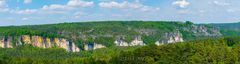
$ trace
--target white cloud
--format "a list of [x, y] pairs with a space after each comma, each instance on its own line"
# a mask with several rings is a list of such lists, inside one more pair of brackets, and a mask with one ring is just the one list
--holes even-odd
[[76, 7], [74, 6], [87, 7], [91, 6], [95, 3], [93, 1], [87, 2], [88, 1], [76, 0], [71, 0], [66, 4], [69, 6], [71, 6]]
[[0, 8], [5, 6], [5, 1], [4, 0], [0, 0]]
[[[21, 10], [17, 9], [14, 10], [14, 9], [9, 10], [10, 13], [17, 14], [39, 14], [37, 13], [42, 14], [62, 14], [67, 13], [66, 10], [55, 10], [54, 8], [54, 6], [45, 10], [44, 8], [46, 7], [42, 8], [43, 9], [25, 9]], [[53, 8], [54, 10], [52, 10]]]
[[0, 12], [5, 12], [9, 10], [7, 7], [5, 0], [0, 0]]
[[120, 2], [111, 1], [109, 2], [100, 2], [99, 5], [100, 7], [105, 8], [115, 8], [128, 9], [135, 9], [143, 11], [151, 11], [149, 10], [155, 11], [160, 9], [158, 8], [156, 8], [144, 5], [139, 3], [139, 1], [138, 1], [134, 3], [128, 2], [129, 1], [125, 1], [118, 3]]
[[229, 3], [217, 1], [213, 1], [213, 4], [221, 6], [226, 6], [231, 5]]
[[86, 7], [93, 6], [94, 2], [93, 1], [87, 2], [89, 1], [75, 0], [69, 0], [67, 4], [63, 5], [58, 4], [46, 5], [45, 5], [41, 8], [44, 10], [59, 10], [59, 9], [63, 10], [67, 10], [72, 9], [78, 7]]
[[24, 0], [24, 3], [27, 4], [31, 3], [33, 1], [31, 0]]
[[127, 2], [125, 0], [123, 3], [119, 3], [114, 1], [110, 2], [103, 2], [99, 3], [99, 6], [105, 8], [124, 8], [122, 7], [126, 6]]
[[0, 9], [6, 8], [7, 5], [6, 4], [5, 0], [0, 0]]
[[50, 10], [63, 9], [69, 9], [70, 7], [63, 5], [55, 4], [51, 4], [53, 5], [45, 5], [41, 8], [44, 10]]
[[145, 6], [139, 3], [131, 3], [127, 1], [125, 1], [121, 3], [115, 2], [116, 1], [112, 1], [110, 2], [103, 2], [99, 3], [99, 6], [105, 8], [134, 8], [134, 9], [143, 7]]
[[27, 9], [23, 10], [12, 10], [11, 13], [24, 14], [29, 14], [36, 13], [38, 11], [35, 9]]
[[189, 2], [185, 0], [178, 0], [174, 2], [173, 1], [172, 5], [175, 5], [181, 8], [185, 8], [190, 5], [190, 2]]
[[25, 21], [30, 19], [28, 18], [22, 18], [21, 20]]

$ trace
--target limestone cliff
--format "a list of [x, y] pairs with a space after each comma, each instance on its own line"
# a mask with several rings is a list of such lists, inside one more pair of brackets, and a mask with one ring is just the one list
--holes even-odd
[[103, 48], [107, 47], [101, 44], [93, 43], [88, 43], [90, 44], [85, 44], [84, 46], [84, 50], [93, 50], [101, 48]]
[[[13, 45], [19, 46], [24, 44], [28, 44], [31, 45], [35, 47], [46, 48], [57, 47], [65, 49], [66, 51], [75, 52], [79, 52], [81, 50], [78, 46], [77, 47], [75, 43], [67, 40], [68, 39], [60, 38], [50, 38], [38, 36], [22, 35], [21, 36], [17, 36], [17, 40], [16, 42], [14, 41], [15, 44], [14, 45], [12, 39], [14, 39], [10, 36], [2, 36], [0, 40], [0, 47], [3, 48], [13, 48]], [[84, 50], [92, 50], [100, 48], [104, 48], [107, 47], [101, 44], [94, 43], [93, 45], [89, 44], [87, 44], [84, 46]]]
[[36, 47], [45, 48], [57, 47], [62, 48], [68, 51], [75, 52], [79, 52], [80, 50], [74, 43], [67, 40], [63, 38], [49, 38], [38, 36], [22, 35], [17, 38], [17, 42], [14, 42], [17, 44], [13, 44], [12, 38], [13, 39], [11, 36], [6, 37], [2, 37], [0, 41], [0, 47], [5, 48], [13, 48], [13, 45], [17, 45], [17, 46], [25, 44], [29, 44]]
[[[157, 45], [160, 45], [169, 43], [182, 42], [184, 41], [182, 35], [179, 31], [175, 31], [177, 32], [168, 32], [162, 35], [159, 36], [162, 36], [162, 39], [160, 39], [154, 43]], [[146, 45], [141, 38], [141, 36], [138, 36], [133, 39], [135, 40], [132, 40], [132, 41], [128, 43], [129, 42], [124, 41], [124, 38], [123, 37], [116, 39], [114, 43], [115, 43], [116, 46], [142, 46]]]
[[139, 36], [135, 37], [135, 38], [131, 43], [130, 41], [129, 46], [144, 45], [145, 45], [142, 39], [141, 40], [141, 36]]
[[11, 41], [12, 41], [11, 37], [8, 36], [8, 38], [2, 38], [0, 41], [0, 47], [7, 48], [12, 48], [13, 47]]
[[208, 28], [207, 26], [203, 25], [191, 25], [190, 27], [186, 28], [180, 28], [184, 31], [187, 31], [193, 33], [193, 35], [198, 36], [222, 36], [222, 35], [219, 29], [215, 28]]
[[160, 40], [155, 42], [156, 45], [160, 45], [169, 43], [182, 42], [184, 41], [182, 35], [179, 31], [175, 31], [177, 32], [173, 32], [165, 33], [165, 34], [164, 38]]
[[128, 43], [129, 42], [125, 42], [123, 37], [121, 38], [119, 38], [113, 42], [117, 45], [115, 46], [139, 46], [137, 45], [141, 46], [145, 45], [145, 44], [141, 38], [141, 36], [138, 36], [134, 38], [134, 40]]
[[123, 40], [123, 38], [119, 38], [114, 41], [114, 42], [116, 45], [117, 46], [129, 46], [128, 43]]

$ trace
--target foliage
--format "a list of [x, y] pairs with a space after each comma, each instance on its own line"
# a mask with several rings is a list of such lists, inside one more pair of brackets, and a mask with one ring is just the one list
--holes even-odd
[[124, 41], [129, 42], [130, 42], [137, 36], [141, 36], [143, 35], [147, 37], [144, 37], [145, 43], [148, 43], [153, 41], [148, 40], [154, 38], [154, 40], [160, 39], [162, 35], [166, 32], [176, 31], [174, 30], [180, 27], [184, 27], [187, 26], [186, 23], [181, 22], [177, 22], [157, 21], [127, 21], [129, 22], [121, 21], [106, 21], [102, 22], [89, 22], [71, 23], [49, 24], [50, 25], [35, 25], [15, 26], [10, 26], [0, 27], [0, 36], [13, 36], [13, 38], [19, 37], [21, 35], [35, 35], [39, 36], [52, 38], [57, 37], [65, 38], [72, 41], [76, 43], [81, 47], [83, 43], [100, 43], [109, 47], [110, 46], [114, 46], [113, 44], [114, 40], [120, 37], [124, 38]]
[[240, 60], [240, 50], [239, 52], [240, 46], [240, 41], [239, 37], [225, 37], [221, 38], [209, 38], [205, 39], [195, 40], [184, 42], [157, 46], [153, 44], [147, 46], [127, 47], [115, 47], [115, 46], [107, 48], [99, 49], [91, 51], [83, 51], [75, 53], [71, 52], [66, 52], [65, 50], [56, 48], [43, 49], [39, 48], [33, 47], [30, 45], [19, 46], [15, 48], [1, 48], [0, 51], [0, 63], [9, 64], [33, 64], [35, 63], [40, 64], [38, 63], [47, 64], [100, 64], [193, 64], [197, 63], [204, 64], [220, 63], [229, 64], [238, 64]]
[[133, 64], [154, 64], [152, 63], [161, 64], [193, 64], [197, 63], [204, 64], [220, 63], [229, 64], [234, 64], [239, 63], [239, 49], [240, 41], [239, 37], [225, 37], [227, 38], [209, 39], [197, 40], [193, 41], [185, 42], [180, 43], [163, 45], [161, 46], [151, 45], [136, 49], [136, 50], [128, 52], [125, 52], [121, 53], [121, 55], [115, 57], [111, 60], [113, 63], [128, 64], [128, 63]]
[[[72, 23], [53, 24], [47, 25], [19, 26], [14, 26], [0, 27], [0, 38], [5, 37], [12, 36], [13, 44], [17, 42], [17, 37], [21, 35], [35, 35], [52, 38], [57, 37], [67, 38], [75, 43], [79, 47], [83, 50], [84, 43], [97, 43], [102, 44], [107, 46], [108, 48], [99, 49], [90, 51], [72, 52], [68, 52], [63, 49], [55, 48], [41, 49], [43, 48], [34, 47], [30, 45], [17, 46], [14, 48], [0, 48], [0, 64], [194, 64], [198, 63], [203, 64], [214, 64], [218, 63], [225, 64], [238, 64], [240, 60], [240, 37], [232, 37], [212, 38], [208, 38], [197, 40], [193, 40], [200, 37], [194, 36], [191, 32], [180, 30], [185, 39], [191, 40], [193, 41], [180, 42], [182, 43], [167, 44], [159, 46], [154, 45], [155, 41], [159, 40], [165, 32], [171, 32], [181, 28], [189, 28], [193, 23], [189, 21], [185, 23], [179, 22], [158, 22], [152, 21], [148, 22], [140, 21], [131, 21], [127, 22], [117, 21], [108, 21], [104, 22], [94, 22]], [[142, 36], [143, 41], [148, 44], [147, 46], [125, 47], [117, 47], [113, 45], [114, 40], [118, 37], [124, 37], [124, 40], [128, 42], [132, 41], [135, 36]], [[229, 36], [236, 35], [240, 34], [239, 28], [231, 29], [227, 26], [222, 26], [211, 24], [215, 26], [219, 26], [224, 36], [229, 35]], [[237, 27], [238, 25], [233, 24]]]

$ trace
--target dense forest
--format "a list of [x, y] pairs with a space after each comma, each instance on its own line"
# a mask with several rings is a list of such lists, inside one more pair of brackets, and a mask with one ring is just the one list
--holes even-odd
[[53, 24], [43, 25], [35, 25], [15, 26], [10, 26], [0, 27], [0, 39], [2, 35], [3, 36], [13, 36], [17, 37], [21, 35], [35, 35], [45, 37], [51, 37], [49, 38], [58, 37], [65, 38], [74, 42], [80, 47], [84, 46], [80, 43], [91, 43], [93, 42], [103, 44], [108, 47], [113, 46], [114, 46], [113, 42], [117, 39], [122, 37], [123, 39], [124, 37], [124, 41], [129, 42], [133, 40], [136, 36], [141, 36], [145, 43], [147, 44], [151, 44], [155, 42], [160, 39], [160, 40], [165, 38], [167, 37], [163, 37], [165, 33], [174, 32], [180, 31], [182, 33], [184, 40], [189, 40], [202, 37], [213, 37], [220, 36], [222, 35], [214, 32], [218, 31], [215, 27], [208, 25], [193, 24], [192, 22], [188, 21], [184, 22], [170, 21], [103, 21], [101, 22], [88, 22], [68, 23]]
[[[199, 64], [214, 64], [218, 63], [223, 64], [238, 64], [240, 60], [240, 30], [239, 23], [225, 24], [194, 24], [190, 21], [182, 22], [153, 21], [126, 21], [128, 22], [120, 21], [107, 21], [103, 22], [91, 22], [69, 23], [52, 24], [44, 25], [36, 25], [14, 26], [6, 26], [0, 27], [0, 39], [6, 40], [8, 38], [2, 38], [11, 36], [12, 40], [11, 43], [17, 42], [16, 37], [23, 35], [27, 35], [34, 36], [34, 35], [51, 38], [66, 38], [66, 39], [74, 42], [79, 48], [83, 48], [83, 43], [98, 43], [107, 46], [106, 48], [102, 48], [94, 50], [83, 51], [77, 52], [70, 52], [58, 47], [45, 48], [35, 47], [33, 45], [25, 44], [18, 46], [14, 46], [14, 48], [0, 48], [0, 64]], [[179, 42], [161, 45], [155, 45], [154, 43], [158, 40], [164, 39], [166, 37], [162, 37], [167, 33], [171, 33], [172, 32], [177, 32], [181, 33], [184, 42]], [[124, 37], [124, 41], [129, 42], [133, 40], [137, 36], [142, 36], [142, 41], [148, 45], [142, 46], [115, 46], [114, 41], [119, 37]]]
[[159, 46], [153, 45], [142, 46], [130, 47], [115, 47], [100, 49], [92, 51], [72, 52], [67, 52], [61, 49], [56, 48], [44, 49], [33, 47], [26, 45], [15, 48], [7, 49], [8, 48], [0, 49], [0, 60], [1, 64], [155, 64], [193, 64], [197, 63], [204, 64], [216, 63], [231, 64], [238, 64], [240, 60], [240, 47], [240, 37], [222, 37], [220, 38], [210, 38], [198, 40], [183, 42], [181, 42], [173, 44], [168, 44]]
[[213, 24], [210, 24], [208, 25], [212, 25], [221, 29], [221, 32], [227, 36], [229, 36], [240, 35], [240, 22], [236, 23], [221, 23], [215, 24], [217, 23]]

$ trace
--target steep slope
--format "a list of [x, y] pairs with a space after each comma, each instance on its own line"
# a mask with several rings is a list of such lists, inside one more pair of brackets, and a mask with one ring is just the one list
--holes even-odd
[[65, 49], [66, 51], [79, 52], [80, 50], [75, 44], [71, 42], [66, 40], [67, 39], [61, 38], [49, 38], [38, 36], [22, 35], [20, 36], [2, 36], [0, 40], [0, 47], [3, 48], [13, 48], [13, 47], [25, 44], [29, 44], [35, 47], [48, 48], [57, 47]]
[[[4, 45], [1, 47], [10, 47], [14, 46], [19, 44], [19, 39], [23, 39], [20, 36], [29, 35], [30, 40], [26, 41], [22, 40], [22, 42], [31, 44], [38, 47], [46, 48], [47, 45], [44, 43], [49, 43], [51, 42], [43, 42], [49, 40], [43, 38], [50, 38], [51, 40], [52, 45], [69, 50], [74, 49], [70, 47], [74, 45], [75, 45], [81, 50], [89, 50], [113, 46], [133, 46], [142, 45], [155, 44], [159, 45], [167, 43], [183, 42], [181, 41], [205, 37], [215, 37], [222, 36], [221, 32], [216, 28], [214, 27], [203, 25], [197, 25], [190, 22], [175, 22], [153, 21], [126, 21], [128, 22], [120, 21], [108, 21], [104, 22], [89, 22], [71, 23], [53, 24], [47, 25], [43, 25], [21, 26], [16, 26], [0, 27], [0, 35], [3, 36]], [[5, 38], [9, 36], [13, 38]], [[11, 45], [12, 42], [12, 46]]]

